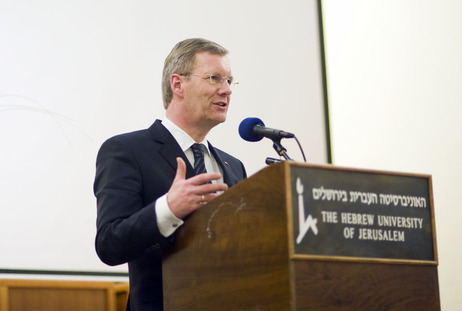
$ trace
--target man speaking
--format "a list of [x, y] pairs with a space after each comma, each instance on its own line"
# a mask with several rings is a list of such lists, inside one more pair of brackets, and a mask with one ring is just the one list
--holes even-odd
[[234, 81], [227, 55], [228, 51], [217, 43], [195, 37], [177, 43], [165, 60], [162, 81], [163, 104], [167, 112], [162, 120], [157, 120], [147, 129], [115, 136], [104, 142], [97, 156], [94, 190], [97, 201], [97, 222], [96, 251], [101, 260], [109, 265], [129, 264], [130, 295], [127, 310], [163, 310], [162, 263], [162, 251], [170, 246], [174, 239], [175, 233], [188, 215], [246, 177], [246, 171], [241, 161], [214, 147], [205, 139], [212, 128], [226, 120]]

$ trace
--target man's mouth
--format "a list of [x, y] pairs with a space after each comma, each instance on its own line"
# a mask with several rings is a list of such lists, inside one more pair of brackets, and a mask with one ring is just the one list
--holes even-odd
[[217, 105], [221, 107], [226, 107], [227, 105], [227, 103], [222, 102], [218, 102], [214, 104]]

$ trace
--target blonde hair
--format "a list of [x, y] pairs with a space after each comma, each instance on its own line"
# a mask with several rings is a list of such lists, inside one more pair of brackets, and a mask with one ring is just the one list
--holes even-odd
[[162, 87], [163, 105], [166, 110], [172, 99], [173, 95], [171, 88], [170, 81], [172, 74], [184, 74], [189, 73], [195, 68], [196, 53], [201, 52], [208, 52], [212, 54], [224, 56], [228, 55], [228, 50], [215, 42], [200, 38], [190, 38], [182, 41], [176, 44], [165, 60], [162, 78]]

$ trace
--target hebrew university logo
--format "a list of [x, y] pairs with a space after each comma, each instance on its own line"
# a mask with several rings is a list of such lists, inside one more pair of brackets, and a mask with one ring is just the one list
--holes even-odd
[[298, 209], [299, 229], [299, 233], [295, 243], [299, 244], [311, 227], [314, 234], [316, 235], [318, 234], [318, 230], [316, 226], [317, 222], [317, 218], [313, 218], [310, 214], [306, 219], [305, 216], [304, 202], [303, 197], [304, 187], [299, 178], [297, 178], [296, 183], [296, 189], [298, 196]]

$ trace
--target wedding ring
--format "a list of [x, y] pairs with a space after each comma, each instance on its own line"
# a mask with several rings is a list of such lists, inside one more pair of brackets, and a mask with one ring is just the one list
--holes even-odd
[[205, 202], [205, 196], [203, 193], [201, 197], [202, 198], [202, 202]]

